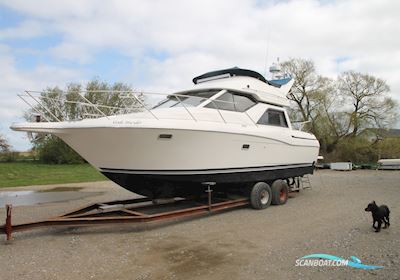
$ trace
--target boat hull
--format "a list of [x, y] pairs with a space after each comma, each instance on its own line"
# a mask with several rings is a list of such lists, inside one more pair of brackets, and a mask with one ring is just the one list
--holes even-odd
[[103, 170], [102, 173], [111, 180], [129, 191], [153, 198], [166, 197], [184, 197], [204, 193], [206, 186], [201, 183], [212, 182], [218, 183], [213, 187], [214, 191], [229, 192], [241, 192], [246, 191], [246, 187], [252, 185], [252, 183], [262, 181], [267, 182], [271, 182], [277, 179], [283, 179], [312, 174], [314, 170], [313, 164], [300, 164], [296, 165], [290, 165], [272, 166], [256, 168], [247, 168], [228, 170], [213, 170], [193, 171], [187, 171], [184, 173], [175, 170], [175, 174], [146, 174], [133, 170]]
[[279, 135], [275, 138], [269, 135], [263, 136], [242, 133], [189, 129], [145, 128], [87, 128], [85, 129], [65, 129], [62, 134], [54, 133], [63, 140], [93, 165], [99, 169], [121, 169], [143, 171], [159, 171], [165, 174], [171, 171], [228, 169], [299, 164], [310, 164], [316, 161], [319, 147], [315, 145], [316, 141], [304, 140], [295, 144], [289, 136]]
[[242, 133], [189, 129], [147, 128], [94, 128], [92, 129], [75, 129], [71, 131], [67, 131], [59, 136], [93, 165], [97, 167], [104, 175], [119, 185], [132, 192], [151, 197], [187, 196], [204, 191], [204, 186], [200, 183], [212, 181], [217, 183], [216, 190], [226, 191], [243, 188], [249, 183], [294, 177], [312, 173], [314, 163], [318, 153], [318, 148], [313, 141], [303, 139], [297, 145], [289, 141], [299, 141], [281, 134], [278, 138], [267, 137]]
[[107, 177], [126, 189], [139, 194], [151, 197], [185, 196], [204, 191], [203, 182], [216, 182], [214, 189], [225, 191], [244, 188], [248, 184], [260, 181], [269, 181], [294, 177], [312, 173], [318, 155], [319, 145], [317, 140], [305, 134], [296, 133], [288, 128], [235, 124], [226, 124], [206, 122], [178, 122], [157, 121], [137, 122], [124, 126], [117, 126], [114, 122], [109, 124], [105, 122], [102, 126], [94, 126], [70, 123], [46, 123], [35, 125], [20, 125], [16, 130], [46, 132], [58, 136]]

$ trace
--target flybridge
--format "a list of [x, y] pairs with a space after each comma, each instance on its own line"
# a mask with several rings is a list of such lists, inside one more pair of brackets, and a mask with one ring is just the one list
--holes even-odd
[[290, 106], [289, 101], [286, 96], [295, 81], [290, 76], [276, 67], [270, 71], [273, 75], [270, 81], [266, 79], [260, 73], [250, 70], [235, 67], [226, 69], [208, 72], [197, 77], [193, 78], [194, 90], [219, 89], [225, 89], [229, 91], [240, 92], [251, 96], [259, 101], [279, 106]]

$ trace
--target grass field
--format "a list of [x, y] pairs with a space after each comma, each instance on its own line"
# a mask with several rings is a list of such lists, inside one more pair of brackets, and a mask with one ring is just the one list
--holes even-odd
[[51, 184], [68, 183], [85, 182], [106, 180], [106, 178], [94, 168], [88, 164], [55, 165], [26, 162], [18, 162], [14, 163], [0, 163], [0, 188], [5, 187], [11, 187], [33, 185], [42, 185]]

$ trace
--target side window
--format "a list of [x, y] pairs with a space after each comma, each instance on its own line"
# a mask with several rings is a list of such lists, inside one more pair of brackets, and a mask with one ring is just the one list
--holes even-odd
[[255, 104], [257, 103], [253, 101], [253, 100], [246, 96], [237, 94], [230, 92], [226, 92], [215, 100], [204, 107], [210, 108], [214, 108], [215, 109], [216, 107], [221, 110], [227, 110], [231, 111], [244, 112]]
[[287, 121], [283, 111], [268, 109], [261, 117], [258, 121], [257, 124], [268, 125], [279, 126], [284, 127], [288, 127]]

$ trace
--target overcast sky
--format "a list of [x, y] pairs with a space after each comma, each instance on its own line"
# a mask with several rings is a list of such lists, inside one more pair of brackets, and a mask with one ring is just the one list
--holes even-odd
[[393, 0], [315, 1], [210, 0], [194, 1], [184, 0], [98, 1], [54, 1], [46, 0], [26, 1], [14, 0], [10, 1], [0, 0], [0, 134], [5, 135], [16, 150], [29, 150], [30, 145], [24, 133], [13, 132], [8, 128], [12, 122], [19, 121], [26, 107], [15, 95], [25, 90], [40, 90], [48, 86], [64, 86], [69, 82], [84, 82], [96, 77], [108, 82], [125, 82], [135, 88], [167, 92], [189, 86], [193, 77], [208, 71], [236, 66], [256, 70], [264, 75], [266, 62], [270, 65], [278, 56], [282, 61], [292, 56], [314, 60], [318, 73], [335, 78], [341, 71], [354, 70], [371, 74], [386, 80], [391, 88], [391, 95], [400, 101], [400, 1]]

